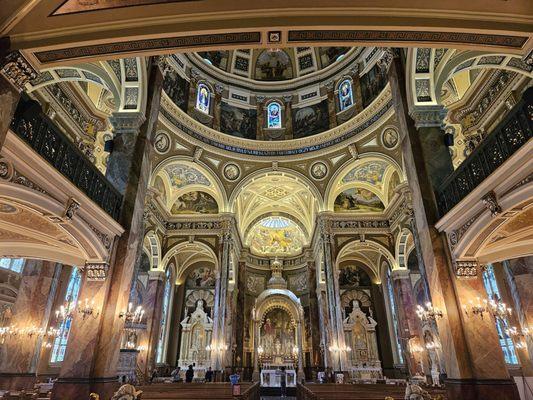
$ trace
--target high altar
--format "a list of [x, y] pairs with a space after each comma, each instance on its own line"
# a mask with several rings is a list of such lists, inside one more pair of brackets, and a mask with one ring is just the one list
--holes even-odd
[[189, 315], [187, 315], [181, 323], [182, 329], [182, 336], [180, 354], [180, 358], [178, 364], [182, 369], [186, 369], [190, 365], [194, 363], [197, 364], [195, 370], [205, 370], [210, 364], [211, 353], [206, 347], [211, 343], [211, 339], [213, 327], [213, 321], [209, 315], [204, 311], [204, 300], [201, 299], [196, 302], [196, 309]]

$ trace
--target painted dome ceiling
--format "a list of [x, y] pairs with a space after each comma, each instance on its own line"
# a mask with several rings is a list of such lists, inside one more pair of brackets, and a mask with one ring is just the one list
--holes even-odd
[[[259, 81], [273, 82], [280, 81], [287, 81], [314, 73], [330, 66], [344, 57], [352, 49], [348, 47], [297, 47], [281, 49], [277, 48], [269, 49], [246, 49], [227, 51], [209, 51], [196, 53], [206, 63], [221, 71], [237, 76]], [[357, 47], [354, 51], [361, 51]]]

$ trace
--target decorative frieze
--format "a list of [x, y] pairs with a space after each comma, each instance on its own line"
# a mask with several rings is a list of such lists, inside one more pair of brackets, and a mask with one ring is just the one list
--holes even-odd
[[457, 278], [461, 278], [465, 279], [477, 277], [479, 269], [479, 264], [474, 260], [458, 260], [454, 262], [454, 271]]
[[102, 282], [106, 280], [108, 276], [109, 268], [109, 264], [105, 263], [87, 263], [82, 269], [85, 274], [86, 281], [95, 281]]
[[492, 217], [494, 217], [500, 214], [501, 214], [502, 210], [497, 200], [496, 193], [495, 195], [494, 191], [490, 191], [481, 199], [486, 209], [490, 211]]
[[63, 218], [67, 221], [71, 221], [80, 208], [80, 203], [75, 200], [76, 199], [70, 198], [67, 203], [65, 210], [63, 214]]
[[462, 225], [459, 229], [452, 231], [449, 235], [449, 239], [450, 245], [452, 249], [453, 250], [460, 240], [475, 221], [479, 216], [481, 214], [477, 214], [477, 215], [471, 218]]

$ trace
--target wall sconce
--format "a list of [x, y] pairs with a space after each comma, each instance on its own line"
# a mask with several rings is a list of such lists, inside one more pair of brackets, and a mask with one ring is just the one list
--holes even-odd
[[425, 346], [427, 350], [435, 350], [440, 348], [440, 344], [439, 343], [435, 341], [427, 342]]
[[479, 315], [483, 320], [483, 314], [489, 311], [488, 302], [485, 298], [482, 302], [480, 298], [481, 297], [477, 297], [477, 301], [475, 304], [471, 299], [469, 302], [469, 306], [465, 305], [462, 306], [465, 313], [468, 316], [470, 312], [474, 315]]
[[78, 304], [77, 309], [78, 313], [82, 315], [82, 317], [84, 320], [88, 317], [91, 316], [95, 318], [96, 320], [100, 314], [100, 312], [95, 312], [94, 305], [95, 303], [93, 299], [90, 303], [86, 297], [84, 304]]
[[264, 348], [261, 346], [260, 345], [257, 349], [258, 354], [261, 355], [264, 353]]
[[417, 307], [416, 312], [419, 318], [424, 321], [432, 320], [435, 321], [443, 317], [443, 314], [441, 310], [435, 307], [429, 302], [427, 302], [425, 307], [423, 307], [419, 305]]
[[492, 300], [492, 299], [488, 301], [488, 303], [489, 307], [492, 314], [496, 317], [502, 319], [504, 319], [512, 314], [512, 308], [508, 307], [505, 303], [500, 301], [501, 300]]

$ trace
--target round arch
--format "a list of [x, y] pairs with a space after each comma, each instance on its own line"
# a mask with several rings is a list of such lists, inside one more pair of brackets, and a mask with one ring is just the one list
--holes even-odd
[[[379, 263], [381, 258], [385, 258], [392, 267], [393, 270], [399, 268], [395, 258], [386, 247], [379, 243], [369, 240], [362, 242], [358, 240], [353, 240], [343, 245], [339, 251], [335, 263], [337, 270], [341, 262], [352, 259], [358, 259], [364, 251], [376, 253], [380, 256], [372, 265], [375, 264], [376, 269], [372, 268], [372, 273], [371, 277], [375, 283], [380, 283], [382, 276], [381, 266]], [[366, 257], [364, 262], [368, 263], [371, 259]]]
[[150, 262], [150, 270], [155, 269], [155, 270], [159, 269], [159, 264], [161, 256], [161, 247], [160, 240], [157, 234], [152, 230], [151, 230], [145, 234], [144, 243], [148, 253]]
[[[383, 161], [389, 164], [385, 169], [385, 173], [390, 169], [392, 168], [393, 172], [397, 172], [401, 182], [405, 182], [406, 178], [400, 165], [391, 157], [385, 154], [377, 152], [369, 152], [359, 155], [358, 159], [351, 159], [344, 163], [332, 176], [325, 190], [325, 199], [324, 206], [326, 211], [333, 211], [336, 197], [344, 190], [354, 186], [354, 182], [342, 184], [341, 181], [350, 171], [358, 167], [373, 161]], [[372, 191], [387, 205], [388, 201], [385, 197], [386, 193], [382, 192], [376, 193], [376, 188], [368, 183], [358, 181], [357, 185]], [[385, 183], [385, 174], [384, 175], [383, 179]]]
[[[228, 209], [228, 202], [226, 192], [222, 183], [218, 176], [207, 165], [188, 156], [173, 156], [164, 160], [157, 165], [152, 172], [150, 183], [152, 187], [155, 183], [155, 179], [159, 176], [164, 183], [165, 189], [169, 191], [167, 193], [166, 204], [167, 208], [170, 209], [178, 197], [191, 191], [202, 191], [211, 195], [218, 204], [219, 212], [226, 212]], [[198, 171], [206, 177], [210, 183], [209, 186], [197, 184], [188, 184], [176, 190], [172, 188], [168, 175], [165, 170], [165, 168], [174, 164], [184, 165], [190, 168]]]
[[192, 242], [182, 242], [175, 245], [166, 252], [161, 262], [161, 266], [167, 266], [176, 255], [176, 269], [175, 280], [178, 285], [182, 283], [186, 272], [190, 266], [199, 262], [208, 262], [214, 264], [215, 273], [218, 271], [218, 259], [213, 249], [206, 244], [198, 241], [194, 241]]
[[399, 269], [407, 269], [408, 265], [408, 257], [414, 246], [414, 241], [412, 232], [407, 228], [403, 228], [400, 232], [397, 238], [395, 248], [396, 259]]

